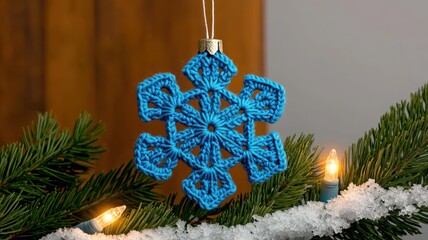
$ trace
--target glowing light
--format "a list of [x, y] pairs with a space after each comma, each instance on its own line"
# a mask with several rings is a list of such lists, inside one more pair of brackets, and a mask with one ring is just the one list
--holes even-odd
[[103, 221], [109, 223], [107, 222], [112, 222], [113, 220], [113, 216], [110, 214], [106, 214], [105, 216], [104, 214]]
[[330, 181], [338, 179], [339, 163], [335, 149], [332, 149], [326, 161], [325, 175], [324, 180]]
[[100, 215], [93, 219], [96, 225], [101, 229], [111, 224], [121, 217], [122, 214], [126, 208], [126, 206], [124, 205], [118, 207], [112, 208]]

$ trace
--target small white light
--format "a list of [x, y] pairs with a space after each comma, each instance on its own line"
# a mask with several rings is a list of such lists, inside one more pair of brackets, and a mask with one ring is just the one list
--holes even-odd
[[103, 213], [95, 218], [85, 222], [83, 222], [75, 226], [75, 227], [80, 229], [84, 232], [88, 234], [92, 234], [100, 232], [107, 226], [111, 224], [120, 218], [124, 211], [125, 211], [126, 207], [127, 206], [123, 205], [118, 207], [112, 208]]
[[326, 165], [325, 172], [324, 180], [330, 181], [338, 179], [339, 163], [339, 162], [336, 151], [335, 149], [332, 149], [326, 161]]
[[94, 220], [98, 227], [102, 229], [107, 226], [111, 224], [120, 218], [120, 217], [126, 208], [126, 206], [124, 205], [118, 207], [112, 208], [100, 215], [95, 218]]

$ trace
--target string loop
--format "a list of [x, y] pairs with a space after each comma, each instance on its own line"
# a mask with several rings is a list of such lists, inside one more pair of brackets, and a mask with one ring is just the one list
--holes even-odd
[[212, 5], [211, 22], [211, 38], [210, 38], [209, 33], [207, 18], [206, 13], [206, 9], [205, 0], [202, 0], [203, 9], [204, 19], [206, 34], [206, 39], [213, 39], [214, 39], [214, 22], [215, 16], [214, 17], [215, 10], [214, 12], [215, 6], [214, 4], [215, 0], [213, 0], [211, 1]]

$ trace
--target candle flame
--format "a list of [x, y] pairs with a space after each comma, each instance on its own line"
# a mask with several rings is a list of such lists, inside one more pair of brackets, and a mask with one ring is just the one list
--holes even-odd
[[124, 205], [118, 207], [112, 208], [108, 210], [102, 214], [98, 216], [94, 219], [96, 224], [102, 229], [107, 226], [111, 224], [121, 217], [122, 214], [126, 208], [126, 206]]
[[324, 180], [330, 181], [338, 179], [339, 162], [336, 151], [335, 149], [332, 149], [326, 161], [325, 175]]

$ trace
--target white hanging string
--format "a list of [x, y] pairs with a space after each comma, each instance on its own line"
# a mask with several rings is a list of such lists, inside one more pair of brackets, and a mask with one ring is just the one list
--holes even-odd
[[214, 39], [214, 12], [215, 14], [214, 8], [215, 10], [214, 1], [216, 0], [212, 0], [212, 7], [211, 24], [211, 38], [209, 36], [208, 21], [207, 23], [206, 9], [205, 0], [202, 0], [203, 9], [204, 19], [206, 34], [206, 38], [208, 39]]
[[212, 0], [212, 17], [211, 22], [212, 20], [212, 27], [211, 25], [212, 29], [211, 38], [214, 39], [214, 21], [215, 23], [214, 18], [215, 20], [214, 15], [214, 11], [215, 7], [214, 2], [216, 0]]

